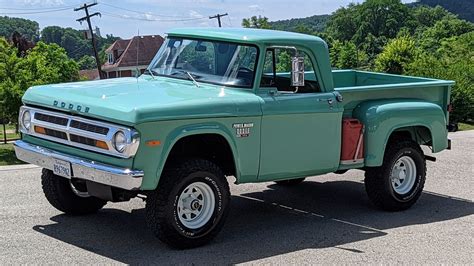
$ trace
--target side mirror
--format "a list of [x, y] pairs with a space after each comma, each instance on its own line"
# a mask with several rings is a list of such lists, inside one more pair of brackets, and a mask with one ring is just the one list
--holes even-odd
[[291, 74], [291, 85], [295, 87], [298, 87], [306, 85], [305, 84], [304, 79], [305, 81], [304, 74], [304, 57], [300, 57], [296, 56], [291, 58], [291, 67], [292, 65]]

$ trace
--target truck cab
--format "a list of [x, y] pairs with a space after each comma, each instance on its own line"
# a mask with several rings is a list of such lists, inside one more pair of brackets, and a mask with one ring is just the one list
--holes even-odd
[[81, 214], [96, 212], [109, 201], [125, 201], [137, 196], [146, 197], [146, 223], [157, 237], [175, 248], [189, 248], [205, 244], [215, 236], [223, 225], [230, 205], [229, 185], [226, 177], [233, 176], [236, 184], [273, 181], [282, 186], [297, 185], [308, 176], [358, 169], [366, 170], [366, 189], [370, 199], [381, 210], [402, 211], [413, 205], [421, 194], [426, 176], [425, 161], [434, 157], [425, 156], [419, 145], [429, 145], [434, 153], [450, 147], [447, 135], [451, 81], [350, 70], [332, 70], [326, 43], [318, 37], [296, 33], [251, 29], [186, 28], [171, 30], [162, 46], [144, 74], [140, 77], [35, 86], [25, 93], [19, 119], [22, 139], [14, 144], [18, 159], [43, 167], [42, 187], [48, 201], [56, 208], [66, 213]]

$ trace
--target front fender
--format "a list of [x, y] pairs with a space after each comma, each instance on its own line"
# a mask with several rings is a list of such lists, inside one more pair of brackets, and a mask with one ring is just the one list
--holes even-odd
[[433, 152], [438, 152], [448, 147], [446, 123], [445, 115], [441, 107], [436, 104], [417, 99], [391, 99], [389, 100], [378, 100], [363, 102], [356, 107], [353, 112], [353, 116], [361, 121], [365, 126], [364, 148], [365, 156], [365, 165], [373, 167], [382, 165], [385, 149], [390, 136], [395, 130], [406, 127], [421, 126], [427, 128], [431, 134], [432, 146]]
[[203, 122], [187, 123], [184, 125], [179, 125], [179, 123], [162, 123], [157, 124], [153, 122], [145, 126], [141, 125], [142, 132], [147, 132], [151, 135], [144, 136], [144, 141], [154, 139], [159, 139], [162, 144], [156, 148], [152, 148], [144, 146], [140, 148], [140, 160], [135, 160], [135, 167], [145, 170], [145, 176], [141, 188], [143, 190], [152, 190], [156, 188], [168, 157], [174, 145], [181, 139], [188, 136], [202, 134], [217, 134], [225, 138], [229, 145], [232, 151], [235, 166], [237, 171], [236, 178], [240, 177], [240, 162], [235, 158], [239, 158], [235, 140], [231, 137], [232, 133], [224, 124], [217, 122]]

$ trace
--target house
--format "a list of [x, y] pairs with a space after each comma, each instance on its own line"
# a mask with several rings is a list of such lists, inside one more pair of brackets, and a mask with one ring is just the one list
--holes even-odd
[[117, 40], [108, 48], [106, 50], [107, 59], [106, 63], [102, 66], [102, 70], [105, 74], [106, 78], [127, 77], [135, 77], [137, 68], [142, 74], [147, 67], [161, 46], [164, 40], [160, 35], [150, 35], [148, 36], [136, 36], [129, 40]]

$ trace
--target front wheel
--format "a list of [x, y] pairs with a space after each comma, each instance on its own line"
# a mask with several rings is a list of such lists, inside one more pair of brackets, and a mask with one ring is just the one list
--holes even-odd
[[408, 209], [417, 201], [421, 194], [424, 186], [426, 175], [426, 163], [423, 152], [417, 144], [411, 141], [405, 140], [393, 142], [388, 145], [385, 154], [382, 167], [368, 168], [365, 174], [365, 185], [368, 196], [374, 205], [381, 209], [391, 211], [398, 211]]
[[73, 181], [56, 175], [50, 170], [43, 169], [41, 178], [42, 182], [42, 188], [46, 198], [51, 205], [57, 209], [65, 213], [75, 215], [81, 215], [95, 213], [105, 205], [107, 201], [88, 195], [85, 184], [72, 182]]
[[146, 216], [147, 224], [161, 241], [175, 248], [191, 248], [203, 245], [213, 239], [221, 229], [227, 216], [230, 199], [229, 187], [225, 176], [219, 167], [210, 161], [198, 159], [186, 161], [165, 169], [157, 189], [148, 195], [146, 203]]

